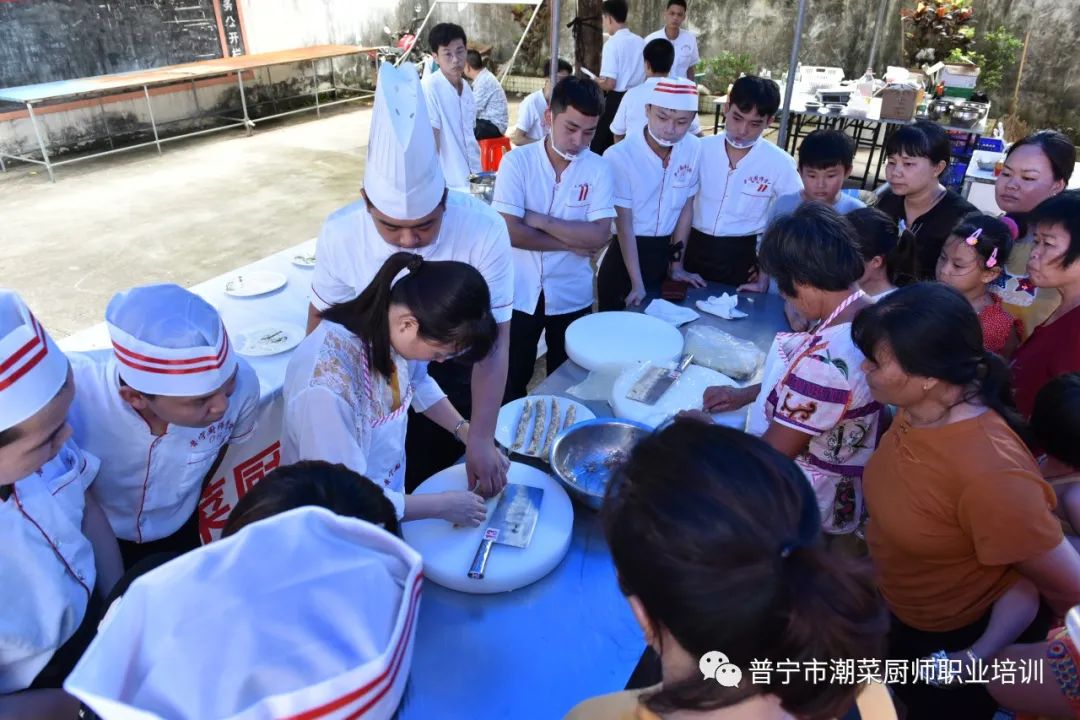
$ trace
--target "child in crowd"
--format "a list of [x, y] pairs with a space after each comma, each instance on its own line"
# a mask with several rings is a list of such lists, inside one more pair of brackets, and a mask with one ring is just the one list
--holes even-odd
[[943, 246], [936, 268], [937, 280], [957, 290], [967, 298], [977, 312], [983, 331], [985, 348], [1007, 359], [1014, 353], [1023, 336], [1022, 323], [1003, 309], [1000, 298], [989, 290], [989, 286], [999, 278], [1012, 250], [1016, 229], [1015, 224], [985, 215], [972, 215], [962, 221], [953, 231]]
[[1080, 473], [1080, 371], [1061, 375], [1047, 383], [1037, 394], [1030, 422], [1034, 438], [1045, 454], [1039, 461], [1044, 477], [1053, 487], [1058, 499], [1058, 512], [1071, 526], [1065, 530], [1069, 534], [1080, 534]]
[[846, 215], [847, 220], [855, 227], [857, 244], [864, 261], [865, 272], [859, 283], [860, 288], [865, 292], [870, 300], [876, 302], [895, 290], [894, 273], [890, 263], [891, 256], [896, 247], [898, 240], [897, 224], [886, 214], [875, 208], [862, 207], [854, 210]]
[[796, 209], [801, 203], [810, 201], [823, 203], [831, 206], [841, 215], [866, 206], [857, 198], [843, 193], [843, 184], [852, 172], [854, 155], [854, 143], [844, 132], [833, 129], [820, 129], [812, 132], [804, 138], [798, 153], [798, 170], [803, 186], [803, 190], [778, 197], [770, 209], [769, 223], [778, 216], [788, 214]]

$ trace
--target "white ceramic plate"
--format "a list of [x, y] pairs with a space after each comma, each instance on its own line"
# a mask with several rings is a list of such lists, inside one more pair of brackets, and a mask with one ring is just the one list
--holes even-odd
[[641, 313], [623, 311], [591, 313], [573, 322], [566, 331], [565, 344], [567, 353], [574, 362], [588, 370], [625, 366], [644, 361], [664, 362], [681, 357], [684, 341], [679, 330], [663, 320]]
[[[675, 384], [666, 391], [654, 405], [648, 405], [625, 397], [635, 383], [653, 364], [644, 362], [641, 366], [625, 370], [616, 381], [612, 390], [611, 405], [616, 416], [638, 421], [654, 428], [679, 412], [686, 410], [701, 409], [705, 390], [712, 386], [737, 386], [732, 379], [714, 370], [696, 365], [690, 365]], [[741, 430], [745, 428], [747, 409], [743, 408], [735, 411], [713, 414], [714, 422]], [[668, 363], [667, 367], [674, 367], [674, 363]]]
[[286, 285], [287, 281], [286, 276], [280, 273], [271, 271], [250, 271], [252, 272], [237, 273], [225, 281], [225, 293], [234, 297], [252, 297], [272, 292]]
[[314, 268], [316, 264], [316, 254], [314, 250], [308, 253], [297, 254], [292, 259], [292, 263], [297, 266], [304, 268]]
[[535, 426], [535, 413], [531, 410], [529, 423], [526, 428], [524, 446], [512, 452], [531, 457], [547, 460], [542, 451], [547, 439], [547, 424], [550, 420], [551, 400], [558, 400], [560, 419], [560, 433], [570, 407], [576, 407], [574, 424], [595, 418], [595, 414], [584, 405], [571, 399], [559, 396], [543, 395], [545, 396], [531, 396], [512, 401], [501, 408], [495, 433], [495, 439], [504, 448], [511, 449], [517, 429], [526, 401], [542, 401], [545, 409], [545, 424], [540, 437], [540, 452], [529, 452]]
[[305, 335], [304, 329], [291, 323], [268, 323], [244, 331], [237, 336], [236, 349], [241, 354], [251, 356], [266, 356], [273, 355], [288, 351], [296, 347], [303, 339]]

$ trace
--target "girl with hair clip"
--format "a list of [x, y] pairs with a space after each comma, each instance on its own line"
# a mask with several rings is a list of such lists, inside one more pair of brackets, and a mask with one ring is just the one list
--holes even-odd
[[311, 459], [339, 463], [375, 482], [393, 503], [398, 517], [407, 520], [436, 517], [462, 525], [476, 526], [486, 517], [482, 498], [468, 491], [415, 496], [404, 496], [406, 415], [410, 406], [466, 444], [470, 427], [427, 373], [427, 363], [451, 359], [469, 364], [487, 357], [496, 342], [497, 330], [490, 308], [490, 293], [482, 275], [472, 266], [456, 261], [424, 261], [420, 256], [403, 252], [392, 255], [358, 298], [332, 306], [320, 314], [323, 321], [297, 348], [286, 370], [282, 464]]
[[[887, 689], [876, 683], [813, 682], [807, 674], [772, 672], [777, 663], [882, 658], [887, 621], [869, 569], [859, 561], [831, 554], [825, 546], [816, 496], [797, 465], [761, 440], [735, 430], [686, 418], [677, 420], [640, 442], [609, 484], [601, 517], [620, 585], [652, 651], [659, 657], [658, 685], [590, 699], [571, 710], [566, 720], [658, 720], [666, 718], [769, 720], [780, 718], [815, 720], [844, 717], [856, 705], [863, 720], [896, 718]], [[751, 666], [770, 670], [752, 675]]]
[[986, 215], [972, 215], [965, 219], [953, 230], [942, 249], [936, 268], [937, 280], [960, 292], [971, 304], [978, 315], [983, 332], [984, 349], [1010, 359], [1024, 336], [1023, 323], [1003, 309], [1000, 297], [991, 291], [991, 287], [999, 280], [1009, 259], [1018, 231], [1015, 222], [1006, 217], [999, 219]]

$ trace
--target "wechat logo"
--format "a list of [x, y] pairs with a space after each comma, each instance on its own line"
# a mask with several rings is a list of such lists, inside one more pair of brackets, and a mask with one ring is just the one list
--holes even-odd
[[742, 679], [742, 673], [739, 667], [729, 662], [728, 658], [724, 653], [717, 651], [711, 651], [704, 654], [699, 661], [699, 667], [704, 679], [713, 679], [722, 686], [729, 688], [737, 688]]

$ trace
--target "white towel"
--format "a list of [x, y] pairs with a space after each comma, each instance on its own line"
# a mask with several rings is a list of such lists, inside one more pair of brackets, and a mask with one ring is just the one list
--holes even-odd
[[736, 295], [725, 293], [719, 297], [715, 296], [710, 297], [705, 301], [697, 301], [696, 305], [701, 310], [710, 314], [729, 320], [748, 317], [746, 313], [736, 309], [739, 297]]
[[699, 319], [700, 315], [692, 309], [674, 304], [666, 300], [660, 299], [654, 299], [646, 308], [644, 313], [665, 321], [677, 327], [695, 320]]

